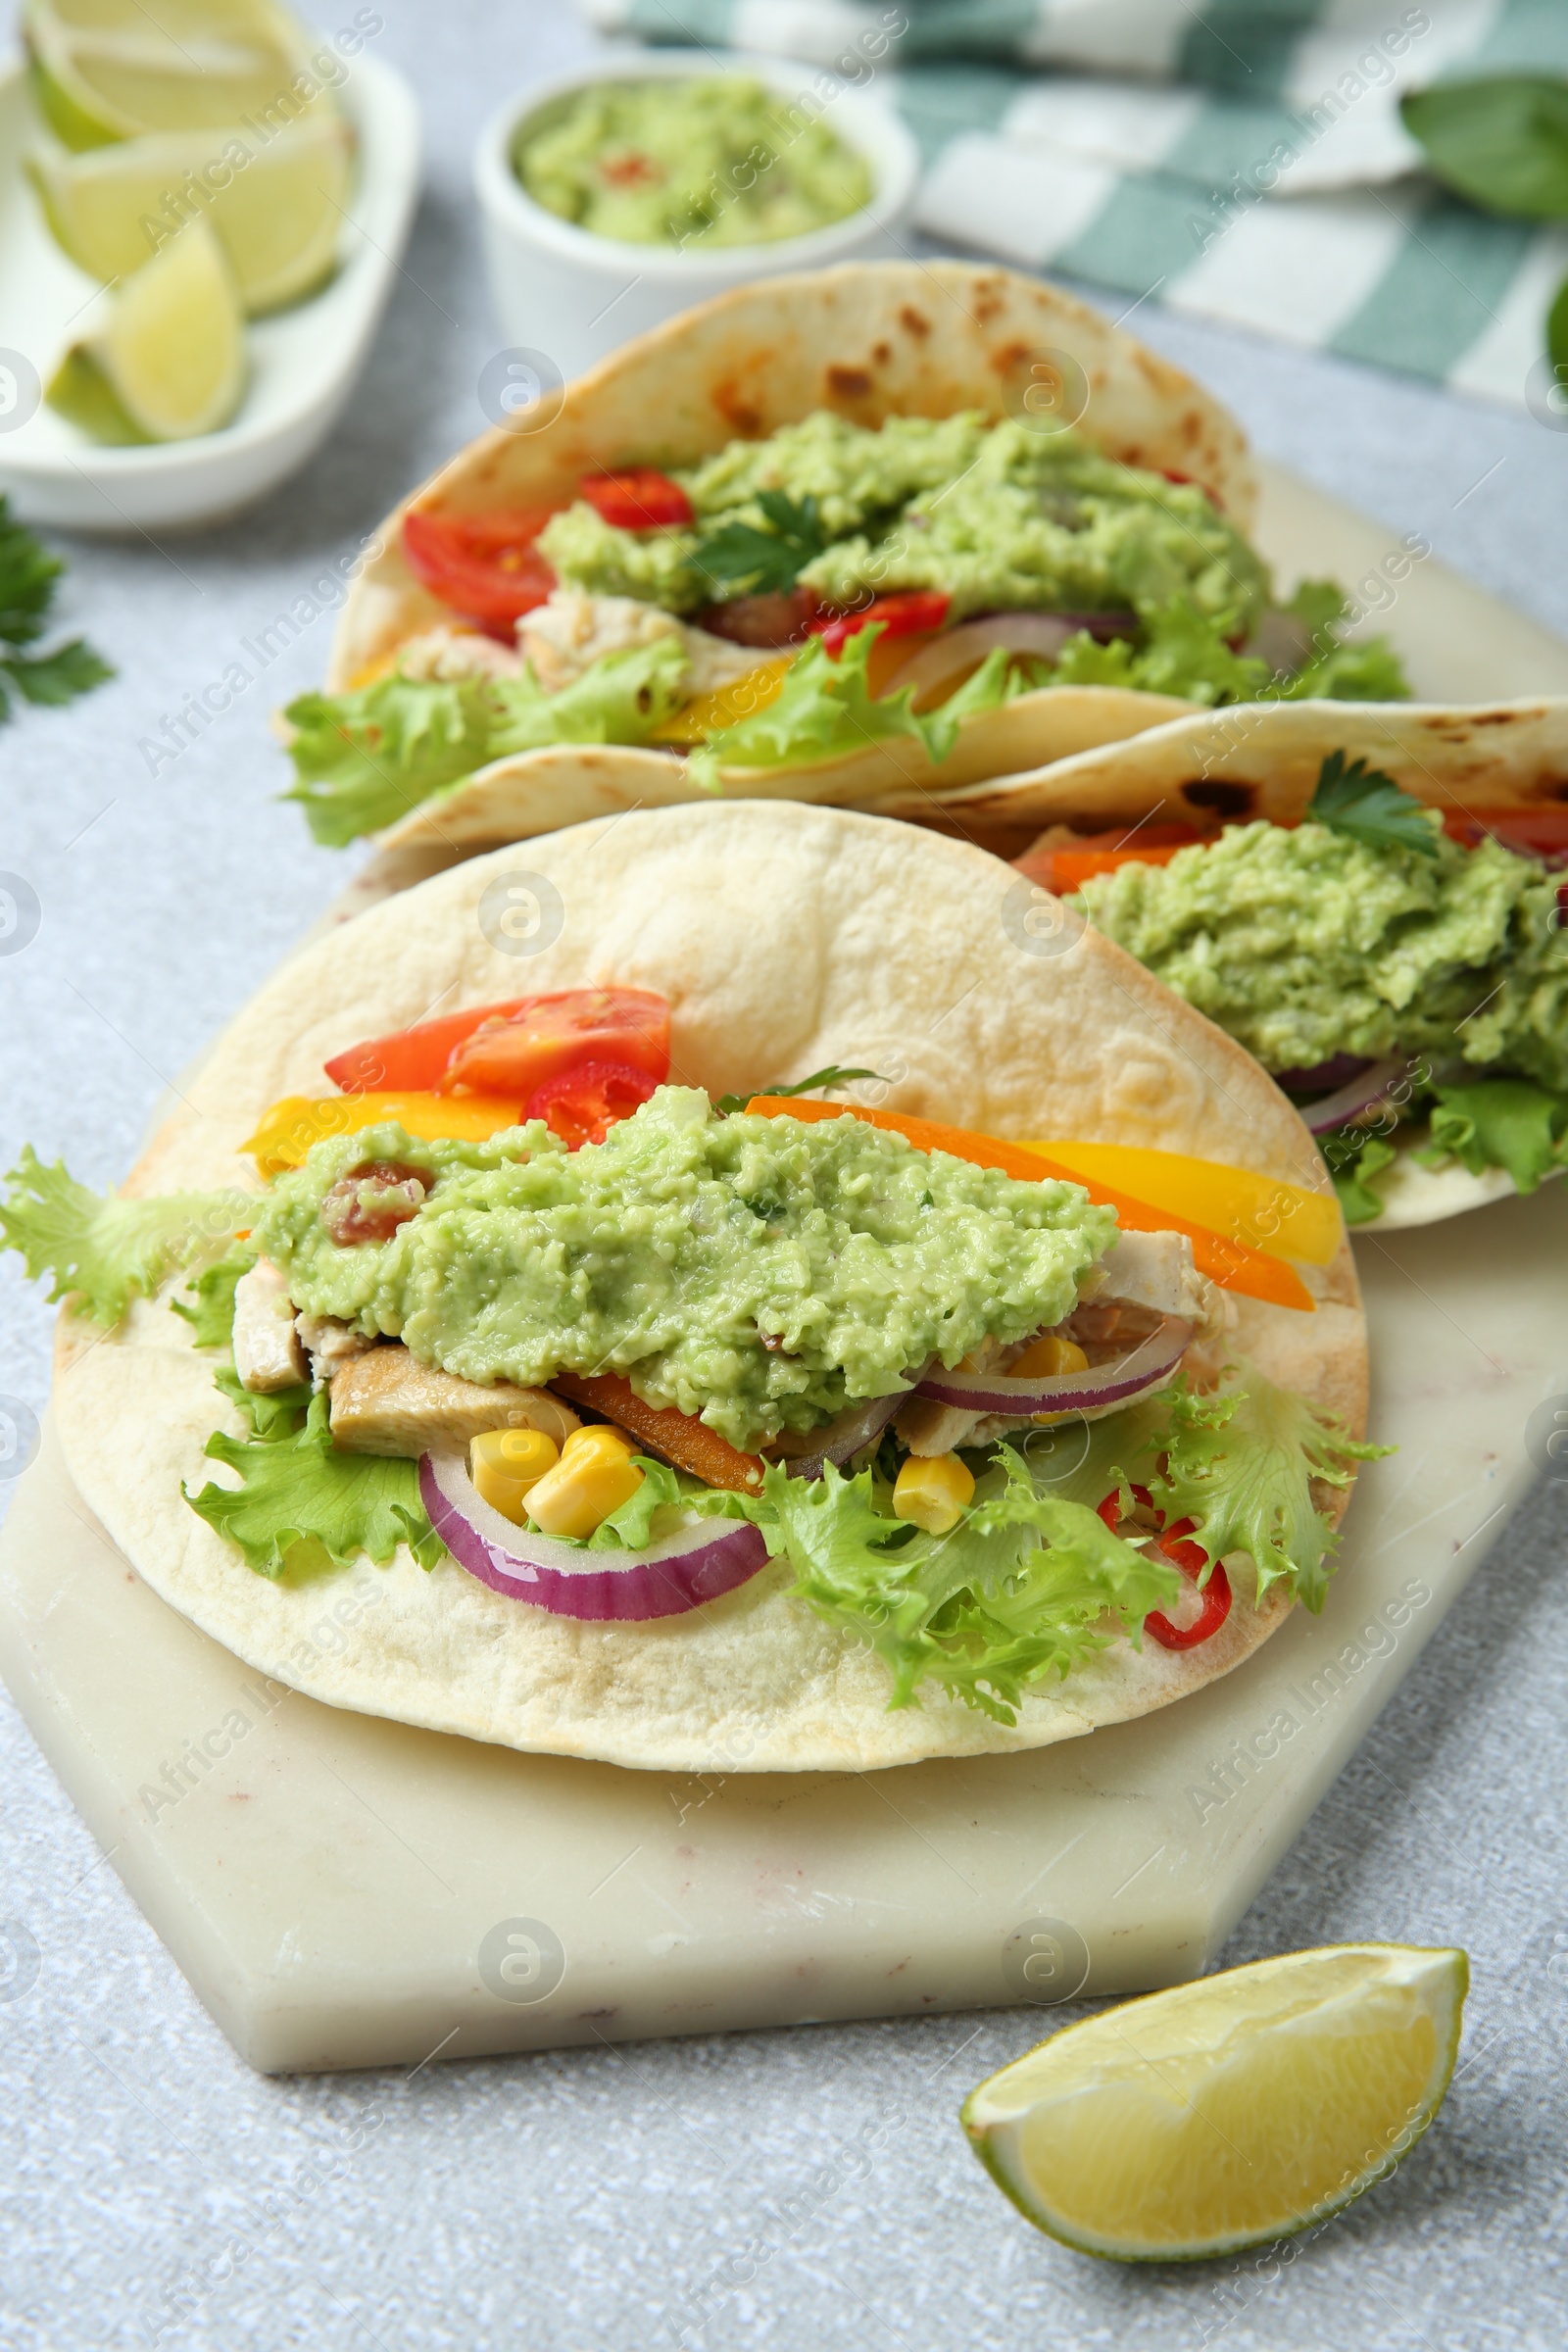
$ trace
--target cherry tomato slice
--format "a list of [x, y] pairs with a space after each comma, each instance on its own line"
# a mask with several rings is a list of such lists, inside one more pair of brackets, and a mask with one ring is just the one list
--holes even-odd
[[404, 518], [403, 545], [409, 564], [424, 586], [460, 614], [510, 640], [515, 620], [547, 600], [557, 582], [555, 573], [533, 543], [556, 509], [543, 507], [466, 515], [442, 515], [412, 509]]
[[880, 623], [886, 639], [939, 630], [947, 619], [952, 598], [937, 591], [913, 591], [898, 593], [874, 600], [858, 612], [811, 622], [809, 633], [820, 638], [830, 658], [838, 660], [848, 639], [872, 623]]
[[436, 1086], [437, 1092], [469, 1091], [528, 1101], [538, 1089], [560, 1072], [587, 1062], [611, 1063], [644, 1073], [656, 1087], [667, 1077], [669, 1066], [669, 1004], [662, 996], [645, 990], [609, 988], [569, 991], [528, 1000], [502, 1017], [486, 1021], [459, 1044]]
[[[1212, 1637], [1226, 1621], [1232, 1604], [1232, 1593], [1224, 1567], [1216, 1561], [1200, 1593], [1202, 1606], [1199, 1617], [1186, 1627], [1179, 1627], [1160, 1610], [1148, 1613], [1143, 1628], [1159, 1645], [1172, 1650], [1192, 1649]], [[1195, 1584], [1207, 1563], [1207, 1555], [1198, 1544], [1180, 1540], [1190, 1536], [1196, 1523], [1190, 1517], [1162, 1530], [1157, 1540], [1159, 1550]], [[1120, 1516], [1119, 1495], [1114, 1490], [1096, 1508], [1110, 1532], [1115, 1534]], [[1149, 1488], [1134, 1485], [1131, 1489], [1135, 1501], [1151, 1511], [1154, 1508]]]
[[691, 501], [679, 484], [656, 468], [636, 467], [583, 476], [579, 486], [580, 496], [593, 506], [607, 523], [622, 529], [641, 531], [692, 523], [696, 518]]
[[476, 1006], [353, 1046], [324, 1064], [325, 1075], [346, 1095], [376, 1091], [431, 1093], [460, 1043], [486, 1021], [515, 1016], [532, 1000], [526, 999]]
[[656, 1080], [646, 1071], [615, 1062], [588, 1061], [564, 1069], [536, 1089], [525, 1106], [525, 1119], [542, 1118], [571, 1151], [604, 1141], [611, 1127], [632, 1114], [655, 1092]]

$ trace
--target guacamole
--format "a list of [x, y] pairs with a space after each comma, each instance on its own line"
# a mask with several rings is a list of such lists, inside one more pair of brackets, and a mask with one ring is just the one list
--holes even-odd
[[687, 614], [713, 601], [716, 587], [700, 563], [704, 544], [731, 525], [769, 528], [757, 494], [780, 491], [809, 517], [820, 544], [795, 578], [828, 606], [853, 610], [872, 596], [934, 588], [952, 597], [952, 616], [1004, 609], [1156, 612], [1178, 598], [1243, 635], [1268, 603], [1268, 576], [1260, 559], [1200, 489], [1099, 456], [1067, 431], [1045, 437], [1012, 420], [991, 423], [974, 412], [942, 418], [896, 416], [872, 430], [821, 411], [758, 442], [737, 441], [695, 467], [673, 472], [696, 510], [696, 525], [633, 533], [608, 523], [583, 500], [550, 520], [537, 544], [563, 581], [596, 593], [630, 596]]
[[1568, 1090], [1568, 940], [1555, 927], [1558, 880], [1539, 865], [1488, 839], [1471, 852], [1440, 838], [1436, 859], [1396, 848], [1374, 849], [1309, 820], [1291, 830], [1260, 822], [1228, 830], [1213, 845], [1181, 849], [1164, 868], [1134, 862], [1085, 883], [1080, 901], [1096, 925], [1275, 1071], [1313, 1067], [1344, 1052], [1375, 1058], [1400, 1054], [1428, 1055], [1436, 1067], [1488, 1066], [1523, 1075], [1552, 1090]]
[[864, 208], [873, 190], [867, 162], [805, 109], [754, 77], [729, 75], [597, 84], [578, 93], [549, 121], [523, 123], [514, 147], [513, 166], [525, 191], [549, 211], [600, 236], [624, 242], [709, 249], [776, 241], [820, 229]]
[[[569, 1154], [541, 1121], [482, 1143], [414, 1141], [393, 1124], [315, 1146], [305, 1166], [277, 1179], [254, 1227], [257, 1248], [285, 1272], [295, 1304], [405, 1342], [418, 1358], [469, 1379], [538, 1385], [564, 1370], [625, 1373], [646, 1401], [694, 1413], [741, 1447], [821, 1423], [853, 1399], [894, 1394], [934, 1352], [950, 1367], [987, 1337], [1010, 1342], [1056, 1322], [1074, 1306], [1080, 1278], [1116, 1239], [1116, 1217], [1067, 1182], [1025, 1183], [909, 1144], [853, 1117], [811, 1124], [787, 1117], [716, 1116], [703, 1092], [666, 1086], [602, 1143]], [[321, 1218], [322, 1201], [339, 1180], [374, 1162], [393, 1162], [429, 1182], [423, 1204], [385, 1241], [333, 1242]]]

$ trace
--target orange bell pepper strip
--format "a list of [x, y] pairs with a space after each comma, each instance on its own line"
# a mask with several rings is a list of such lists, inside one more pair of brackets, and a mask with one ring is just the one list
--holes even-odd
[[656, 1408], [637, 1396], [627, 1379], [614, 1375], [580, 1376], [562, 1372], [548, 1384], [556, 1392], [604, 1414], [662, 1456], [714, 1488], [749, 1494], [760, 1493], [766, 1465], [760, 1458], [739, 1451], [702, 1420], [674, 1408]]
[[1094, 1203], [1115, 1207], [1120, 1225], [1127, 1231], [1175, 1231], [1191, 1240], [1196, 1266], [1220, 1288], [1300, 1311], [1313, 1311], [1316, 1302], [1293, 1269], [1282, 1261], [1219, 1236], [1201, 1226], [1082, 1176], [1024, 1147], [924, 1119], [853, 1105], [810, 1102], [795, 1098], [759, 1096], [748, 1101], [748, 1112], [763, 1115], [785, 1115], [812, 1121], [850, 1115], [901, 1136], [924, 1152], [942, 1152], [978, 1165], [994, 1167], [1024, 1182], [1055, 1179], [1079, 1186]]

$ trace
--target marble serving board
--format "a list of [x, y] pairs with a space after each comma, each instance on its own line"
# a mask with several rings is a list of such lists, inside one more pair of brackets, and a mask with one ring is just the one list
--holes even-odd
[[[735, 2028], [1123, 1993], [1178, 1981], [1202, 1970], [1509, 1521], [1568, 1411], [1568, 1187], [1359, 1247], [1374, 1362], [1372, 1429], [1400, 1450], [1365, 1472], [1348, 1518], [1342, 1564], [1320, 1620], [1298, 1611], [1244, 1668], [1174, 1708], [1032, 1754], [837, 1775], [665, 1774], [526, 1755], [335, 1710], [264, 1680], [168, 1608], [133, 1573], [76, 1496], [52, 1437], [24, 1477], [0, 1544], [0, 1671], [71, 1796], [203, 2001], [245, 2058], [264, 2071], [328, 2070]], [[335, 1639], [327, 1583], [314, 1639]]]
[[[1371, 1324], [1374, 1434], [1400, 1450], [1362, 1474], [1324, 1616], [1299, 1612], [1238, 1673], [1159, 1714], [1034, 1753], [861, 1775], [670, 1775], [515, 1753], [331, 1709], [257, 1676], [144, 1587], [78, 1498], [48, 1427], [0, 1537], [0, 1674], [104, 1851], [237, 2050], [263, 2071], [331, 2070], [745, 2027], [1057, 2000], [1153, 1987], [1201, 1972], [1498, 1537], [1568, 1425], [1568, 1185], [1450, 1223], [1356, 1244]], [[1329, 572], [1349, 584], [1405, 654], [1417, 694], [1431, 700], [1568, 691], [1568, 649], [1401, 540], [1268, 466], [1257, 537], [1285, 579]], [[327, 918], [339, 922], [448, 860], [374, 858]], [[327, 1583], [315, 1639], [336, 1640]]]

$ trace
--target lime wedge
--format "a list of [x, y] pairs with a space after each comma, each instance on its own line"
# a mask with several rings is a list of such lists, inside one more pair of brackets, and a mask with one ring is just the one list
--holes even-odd
[[1082, 2252], [1125, 2260], [1202, 2259], [1277, 2240], [1327, 2217], [1389, 2170], [1434, 2117], [1451, 2079], [1469, 1972], [1462, 1951], [1366, 1943], [1271, 1958], [1103, 2012], [1070, 2027], [979, 2085], [963, 2108], [964, 2130], [998, 2183], [1037, 2227]]
[[[151, 131], [218, 127], [250, 120], [267, 132], [279, 131], [314, 106], [330, 112], [332, 102], [305, 62], [302, 30], [270, 0], [28, 0], [23, 23], [36, 99], [51, 127], [68, 147], [79, 150]], [[296, 79], [304, 70], [312, 86], [304, 90]]]
[[[183, 440], [216, 431], [231, 419], [243, 395], [247, 374], [243, 313], [235, 280], [217, 236], [202, 219], [184, 227], [163, 250], [122, 283], [101, 334], [69, 352], [48, 388], [49, 403], [97, 439]], [[130, 432], [117, 429], [122, 418]]]
[[156, 133], [75, 154], [55, 146], [36, 149], [25, 164], [55, 239], [77, 266], [107, 283], [140, 270], [184, 221], [204, 214], [222, 244], [248, 313], [258, 316], [312, 293], [332, 271], [352, 177], [353, 141], [342, 119], [323, 115], [302, 122], [264, 145], [238, 130]]

